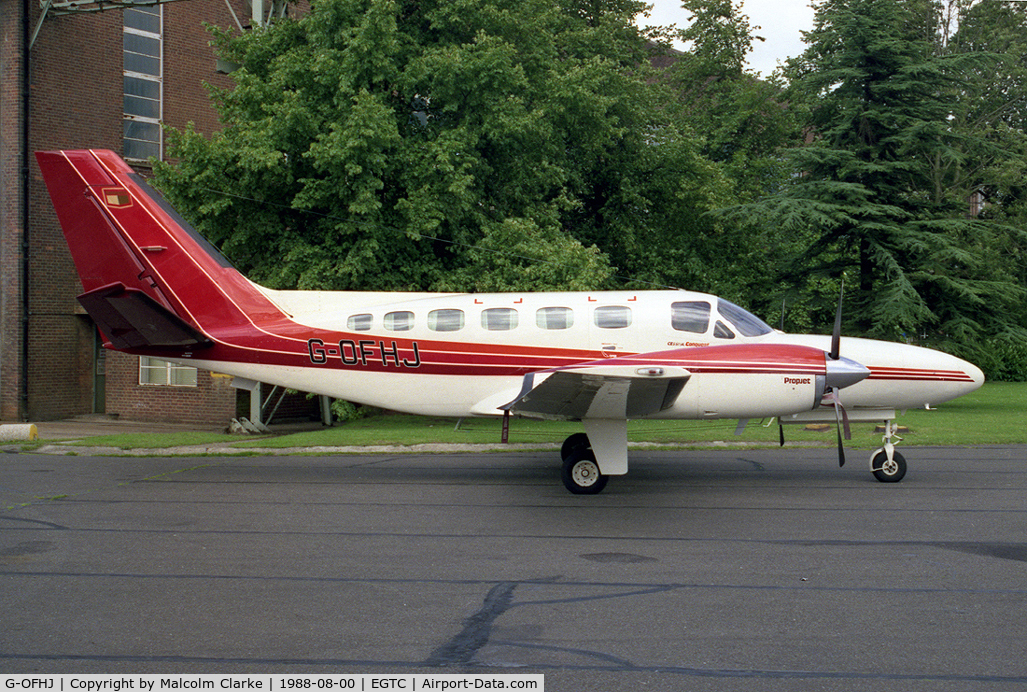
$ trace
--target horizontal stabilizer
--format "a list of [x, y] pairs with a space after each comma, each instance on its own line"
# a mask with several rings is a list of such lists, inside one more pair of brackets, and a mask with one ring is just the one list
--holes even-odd
[[634, 365], [614, 366], [587, 366], [568, 368], [549, 373], [531, 373], [526, 375], [520, 395], [513, 401], [500, 408], [516, 413], [544, 418], [567, 419], [601, 418], [605, 419], [638, 418], [653, 415], [672, 406], [681, 392], [690, 375], [686, 369], [672, 367], [652, 369], [640, 368]]
[[160, 347], [207, 346], [212, 343], [209, 339], [141, 290], [127, 287], [120, 283], [112, 283], [81, 295], [77, 298], [115, 349], [126, 349], [150, 346]]

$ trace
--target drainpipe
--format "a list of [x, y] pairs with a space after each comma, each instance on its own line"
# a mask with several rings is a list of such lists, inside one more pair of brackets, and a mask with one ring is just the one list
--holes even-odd
[[29, 230], [29, 191], [30, 171], [29, 167], [30, 155], [29, 123], [30, 117], [30, 73], [29, 66], [31, 37], [30, 0], [22, 0], [22, 14], [21, 107], [20, 119], [21, 135], [21, 176], [20, 195], [22, 232], [21, 243], [21, 314], [22, 329], [20, 395], [19, 407], [22, 420], [27, 422], [29, 415], [29, 325], [30, 312], [29, 297], [29, 269], [30, 265]]

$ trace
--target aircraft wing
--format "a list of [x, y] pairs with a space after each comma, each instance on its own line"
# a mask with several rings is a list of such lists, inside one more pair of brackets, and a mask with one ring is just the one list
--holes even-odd
[[586, 362], [525, 375], [519, 393], [508, 392], [504, 398], [508, 403], [496, 402], [497, 409], [534, 417], [565, 419], [622, 419], [652, 416], [674, 406], [689, 379], [706, 380], [708, 384], [696, 389], [698, 399], [696, 409], [706, 417], [759, 417], [807, 411], [817, 406], [826, 386], [844, 387], [865, 378], [870, 370], [845, 359], [830, 362], [825, 351], [807, 346], [772, 344], [727, 344], [715, 346], [675, 349]]
[[617, 364], [606, 361], [594, 361], [576, 366], [525, 374], [521, 391], [515, 399], [498, 408], [531, 417], [574, 420], [589, 418], [613, 419], [634, 418], [652, 415], [673, 405], [691, 374], [684, 367], [643, 365], [636, 363]]

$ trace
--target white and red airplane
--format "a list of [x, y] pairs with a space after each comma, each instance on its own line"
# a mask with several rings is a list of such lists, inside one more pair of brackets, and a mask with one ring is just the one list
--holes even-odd
[[519, 416], [582, 420], [585, 432], [569, 436], [562, 449], [564, 485], [574, 493], [599, 493], [610, 477], [628, 472], [627, 419], [724, 419], [777, 418], [780, 423], [839, 422], [839, 456], [842, 418], [886, 422], [884, 446], [871, 454], [871, 471], [882, 482], [902, 479], [907, 465], [892, 443], [896, 410], [939, 404], [976, 390], [985, 378], [976, 366], [939, 351], [883, 341], [840, 337], [840, 319], [833, 336], [795, 335], [778, 332], [738, 306], [712, 295], [677, 290], [468, 294], [270, 290], [247, 280], [127, 164], [110, 150], [38, 151], [37, 158], [85, 291], [79, 298], [112, 349], [169, 360], [257, 381], [415, 414], [454, 416]]

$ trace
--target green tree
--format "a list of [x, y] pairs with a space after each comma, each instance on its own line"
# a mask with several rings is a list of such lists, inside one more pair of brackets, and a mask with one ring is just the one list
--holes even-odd
[[[232, 74], [235, 88], [213, 92], [225, 129], [207, 138], [189, 128], [168, 135], [174, 165], [157, 165], [157, 183], [202, 231], [255, 280], [280, 288], [484, 290], [605, 287], [615, 270], [634, 272], [640, 265], [634, 250], [678, 228], [696, 226], [701, 212], [720, 204], [721, 179], [697, 152], [693, 138], [667, 119], [648, 64], [649, 45], [631, 19], [645, 6], [632, 0], [550, 1], [539, 0], [319, 0], [307, 15], [239, 36], [221, 30], [214, 33], [218, 54], [241, 67]], [[667, 281], [652, 271], [645, 278]]]
[[[1027, 153], [1027, 4], [973, 0], [950, 0], [949, 10], [958, 29], [945, 43], [945, 51], [954, 54], [985, 54], [994, 56], [995, 62], [986, 69], [976, 70], [960, 96], [960, 108], [953, 114], [954, 127], [974, 134], [975, 148], [968, 148], [953, 171], [939, 171], [939, 177], [946, 176], [968, 196], [975, 195], [983, 217], [1005, 223], [1010, 229], [1027, 227]], [[1027, 285], [1027, 254], [1023, 236], [1010, 232], [997, 259], [1013, 273], [1021, 285]]]
[[760, 78], [747, 69], [745, 62], [755, 40], [764, 40], [753, 33], [760, 28], [751, 26], [740, 4], [736, 7], [732, 0], [683, 0], [682, 7], [691, 13], [689, 26], [677, 35], [690, 49], [666, 71], [665, 78], [674, 93], [678, 94], [679, 119], [703, 137], [701, 152], [705, 157], [722, 165], [737, 200], [748, 201], [773, 189], [789, 174], [780, 157], [780, 148], [797, 144], [801, 136], [795, 110], [781, 99], [782, 84], [772, 78]]
[[[996, 273], [1010, 276], [1021, 287], [1027, 286], [1027, 189], [1023, 182], [1027, 177], [1027, 19], [1027, 6], [1021, 3], [997, 2], [993, 0], [948, 0], [947, 12], [951, 20], [943, 51], [954, 54], [986, 54], [994, 57], [994, 63], [975, 71], [959, 98], [960, 108], [953, 116], [953, 127], [974, 134], [973, 147], [967, 147], [958, 165], [938, 172], [940, 178], [949, 180], [973, 199], [981, 218], [996, 222], [1002, 236], [989, 249], [989, 261]], [[1027, 353], [1022, 334], [997, 334], [986, 341], [978, 358], [992, 377], [1021, 380], [1027, 378]], [[1020, 308], [1020, 326], [1027, 326], [1027, 316]]]
[[[743, 5], [732, 0], [683, 0], [682, 7], [690, 13], [688, 26], [677, 34], [687, 49], [662, 75], [675, 97], [669, 105], [681, 126], [701, 136], [700, 155], [719, 166], [731, 191], [727, 203], [750, 202], [779, 188], [792, 174], [781, 154], [781, 149], [795, 146], [803, 140], [796, 108], [782, 99], [782, 84], [774, 78], [760, 78], [744, 64], [756, 40], [762, 40], [743, 11]], [[703, 238], [702, 251], [693, 253], [692, 266], [705, 268], [706, 285], [748, 305], [766, 307], [763, 297], [771, 290], [766, 273], [766, 249], [774, 240], [774, 230], [761, 223], [747, 224], [706, 217], [717, 222], [695, 232]]]
[[738, 216], [758, 217], [809, 246], [789, 269], [790, 279], [804, 285], [814, 276], [855, 275], [856, 297], [849, 311], [862, 333], [889, 338], [927, 334], [933, 339], [967, 351], [987, 335], [1017, 331], [1024, 288], [992, 261], [1006, 232], [995, 223], [970, 216], [966, 191], [957, 185], [940, 184], [939, 171], [955, 166], [975, 144], [973, 134], [952, 126], [958, 100], [973, 74], [991, 60], [987, 56], [939, 52], [940, 3], [929, 0], [827, 0], [817, 5], [814, 29], [805, 35], [807, 50], [787, 65], [788, 98], [808, 106], [809, 145], [790, 150], [788, 158], [797, 176], [778, 193], [733, 211]]

